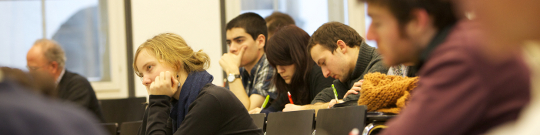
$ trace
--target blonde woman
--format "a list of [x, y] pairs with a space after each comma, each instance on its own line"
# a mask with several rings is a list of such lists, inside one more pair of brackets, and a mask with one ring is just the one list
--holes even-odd
[[204, 70], [209, 67], [209, 56], [202, 51], [194, 52], [179, 35], [169, 33], [165, 33], [156, 36], [139, 46], [136, 52], [133, 65], [135, 73], [140, 77], [149, 94], [149, 104], [143, 117], [143, 122], [139, 131], [138, 135], [163, 134], [169, 135], [190, 134], [262, 134], [262, 130], [257, 129], [247, 111], [240, 101], [227, 89], [212, 84], [213, 76]]

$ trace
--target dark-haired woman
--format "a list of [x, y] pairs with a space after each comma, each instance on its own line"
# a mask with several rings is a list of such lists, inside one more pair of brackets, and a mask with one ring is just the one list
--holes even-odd
[[275, 33], [271, 40], [270, 39], [265, 47], [265, 53], [270, 64], [274, 67], [276, 71], [273, 79], [272, 79], [279, 94], [278, 99], [274, 101], [271, 106], [267, 107], [262, 110], [258, 108], [251, 110], [250, 113], [265, 113], [282, 111], [286, 104], [290, 104], [288, 93], [290, 93], [292, 101], [295, 105], [301, 105], [310, 104], [316, 95], [325, 88], [330, 87], [334, 78], [325, 78], [322, 73], [321, 68], [315, 64], [307, 50], [307, 46], [310, 36], [303, 30], [294, 25], [290, 25], [282, 28]]

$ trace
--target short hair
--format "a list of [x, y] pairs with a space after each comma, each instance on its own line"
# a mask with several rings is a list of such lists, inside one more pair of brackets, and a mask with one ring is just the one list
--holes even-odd
[[154, 38], [149, 39], [141, 45], [138, 48], [135, 54], [133, 65], [134, 70], [137, 76], [142, 77], [136, 65], [136, 61], [138, 57], [138, 55], [143, 49], [147, 49], [147, 51], [155, 55], [156, 59], [164, 61], [167, 64], [171, 65], [175, 70], [179, 71], [180, 68], [183, 68], [188, 74], [193, 71], [201, 71], [207, 69], [210, 65], [210, 59], [208, 55], [200, 50], [198, 52], [194, 52], [190, 46], [188, 46], [184, 39], [180, 36], [176, 34], [170, 33], [165, 33], [152, 37]]
[[229, 22], [227, 23], [226, 30], [230, 30], [234, 28], [243, 28], [246, 32], [247, 33], [252, 36], [253, 40], [257, 40], [258, 35], [263, 34], [265, 37], [265, 42], [266, 40], [268, 35], [266, 23], [264, 19], [259, 15], [255, 13], [251, 12], [249, 12], [240, 15], [236, 17]]
[[62, 69], [65, 67], [65, 63], [67, 59], [64, 51], [62, 48], [56, 41], [48, 39], [40, 39], [36, 41], [35, 40], [34, 46], [41, 46], [41, 48], [43, 52], [46, 59], [51, 62], [53, 61], [57, 62], [61, 70]]
[[410, 12], [416, 9], [424, 9], [434, 20], [433, 24], [437, 30], [441, 30], [450, 25], [455, 24], [458, 20], [454, 13], [454, 5], [452, 4], [452, 0], [360, 0], [369, 4], [373, 4], [389, 8], [390, 13], [396, 18], [400, 27], [400, 33], [403, 37], [404, 33], [405, 24], [409, 22], [413, 17]]
[[328, 22], [319, 27], [313, 34], [308, 44], [308, 52], [311, 52], [311, 50], [314, 46], [318, 44], [329, 50], [333, 53], [337, 48], [337, 44], [336, 44], [338, 40], [342, 40], [348, 46], [352, 48], [356, 46], [360, 46], [364, 39], [351, 27], [342, 23], [338, 22]]
[[273, 35], [278, 29], [278, 28], [290, 25], [295, 25], [295, 22], [293, 18], [287, 14], [279, 12], [273, 12], [272, 14], [265, 18], [266, 24], [267, 22], [268, 31], [268, 35]]

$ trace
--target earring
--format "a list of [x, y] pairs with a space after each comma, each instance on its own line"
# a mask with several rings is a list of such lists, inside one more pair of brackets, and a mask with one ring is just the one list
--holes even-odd
[[[177, 75], [177, 78], [176, 78], [178, 82], [179, 82], [180, 82], [178, 73]], [[182, 83], [178, 83], [177, 87], [178, 86], [182, 85], [180, 84]]]

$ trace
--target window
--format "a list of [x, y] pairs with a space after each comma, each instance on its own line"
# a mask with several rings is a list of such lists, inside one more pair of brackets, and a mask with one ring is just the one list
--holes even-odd
[[39, 1], [0, 1], [0, 9], [2, 9], [2, 12], [0, 12], [0, 17], [2, 21], [0, 21], [0, 66], [7, 66], [21, 69], [26, 70], [26, 53], [30, 48], [35, 40], [42, 38], [44, 33], [42, 25], [41, 2]]
[[[338, 21], [347, 24], [345, 15], [347, 0], [245, 0], [241, 0], [241, 9], [240, 13], [251, 12], [257, 13], [263, 17], [263, 18], [269, 16], [272, 12], [277, 11], [288, 14], [295, 20], [297, 26], [301, 28], [311, 35], [323, 24], [330, 21]], [[333, 20], [328, 17], [341, 16], [342, 19], [338, 20]], [[342, 12], [331, 12], [335, 10], [339, 10]], [[339, 4], [334, 4], [335, 1]]]
[[[365, 38], [365, 36], [371, 22], [371, 18], [367, 14], [367, 8], [365, 4], [356, 0], [241, 0], [240, 2], [241, 8], [240, 13], [253, 12], [265, 17], [269, 16], [272, 12], [277, 11], [289, 14], [295, 21], [297, 26], [301, 28], [311, 35], [324, 23], [332, 21], [337, 21], [349, 25], [357, 30], [357, 32]], [[376, 47], [376, 42], [371, 40], [367, 40], [366, 43], [371, 46]], [[362, 23], [358, 22], [359, 16]], [[354, 20], [350, 21], [350, 17], [354, 18]], [[229, 12], [233, 12], [236, 10], [229, 10]], [[230, 21], [232, 16], [228, 16]], [[348, 24], [352, 22], [355, 24]], [[229, 8], [235, 8], [234, 6]], [[352, 7], [353, 9], [348, 9]], [[362, 26], [358, 25], [362, 24]]]
[[[46, 21], [47, 38], [51, 38], [61, 44], [66, 53], [67, 60], [66, 63], [66, 69], [80, 74], [87, 77], [91, 81], [110, 81], [110, 65], [108, 51], [108, 46], [106, 42], [107, 38], [106, 34], [107, 26], [106, 20], [102, 16], [101, 11], [103, 11], [99, 5], [98, 0], [80, 0], [76, 1], [68, 0], [56, 0], [54, 1], [46, 1], [45, 13], [47, 14], [45, 19]], [[62, 6], [64, 5], [72, 5], [70, 6]]]
[[53, 0], [31, 1], [22, 1], [15, 0], [11, 1], [0, 1], [0, 8], [4, 12], [0, 12], [0, 58], [0, 66], [6, 66], [26, 70], [26, 54], [36, 40], [43, 38], [53, 39], [59, 43], [65, 51], [67, 59], [66, 64], [66, 69], [79, 74], [88, 78], [97, 94], [98, 98], [118, 98], [127, 97], [127, 77], [126, 46], [124, 12], [124, 1], [115, 0], [111, 1], [103, 0]]
[[5, 7], [2, 13], [6, 18], [2, 19], [1, 35], [2, 47], [8, 49], [0, 49], [2, 55], [6, 55], [0, 64], [25, 70], [26, 62], [26, 54], [29, 49], [37, 39], [44, 38], [52, 39], [58, 42], [64, 50], [67, 58], [66, 65], [66, 69], [86, 77], [91, 81], [110, 81], [108, 46], [106, 42], [106, 34], [107, 24], [100, 15], [99, 0], [49, 0], [44, 2], [44, 7], [42, 1], [6, 1], [0, 2], [0, 6]]

